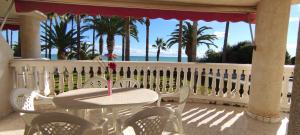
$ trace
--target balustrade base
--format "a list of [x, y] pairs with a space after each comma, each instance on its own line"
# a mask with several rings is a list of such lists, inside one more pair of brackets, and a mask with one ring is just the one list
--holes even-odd
[[268, 117], [257, 115], [248, 111], [249, 110], [246, 110], [246, 114], [250, 117], [256, 120], [257, 120], [268, 123], [277, 123], [281, 121], [281, 118], [279, 117]]

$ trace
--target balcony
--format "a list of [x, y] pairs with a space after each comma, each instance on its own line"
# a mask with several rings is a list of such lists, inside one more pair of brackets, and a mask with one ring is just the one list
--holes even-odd
[[[266, 135], [283, 134], [286, 132], [286, 128], [288, 121], [290, 102], [293, 72], [293, 66], [285, 66], [284, 74], [282, 82], [283, 84], [281, 95], [281, 122], [274, 124], [270, 124], [255, 120], [246, 115], [246, 112], [249, 99], [249, 92], [251, 85], [251, 65], [237, 64], [182, 63], [154, 62], [116, 62], [117, 68], [113, 75], [114, 81], [123, 78], [132, 78], [140, 81], [140, 87], [148, 88], [161, 93], [171, 93], [176, 91], [183, 85], [190, 85], [193, 89], [190, 97], [182, 115], [185, 132], [187, 135], [200, 134], [208, 135], [221, 134], [242, 134], [257, 135], [262, 134]], [[23, 87], [38, 89], [43, 95], [50, 96], [54, 96], [60, 93], [81, 88], [85, 81], [94, 76], [106, 76], [107, 69], [102, 67], [97, 61], [60, 61], [38, 60], [29, 60], [15, 59], [10, 62], [10, 68], [12, 69], [14, 88]], [[24, 123], [17, 113], [13, 113], [0, 121], [0, 134], [23, 134]], [[36, 103], [42, 110], [47, 103], [37, 100]], [[174, 130], [169, 126], [164, 134], [174, 134]], [[168, 98], [165, 103], [172, 104], [173, 98]], [[262, 118], [257, 118], [270, 123], [272, 120], [266, 120]]]

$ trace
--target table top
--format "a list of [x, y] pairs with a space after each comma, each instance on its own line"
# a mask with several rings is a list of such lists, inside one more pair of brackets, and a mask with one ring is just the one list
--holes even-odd
[[150, 104], [158, 100], [158, 95], [155, 91], [143, 88], [117, 88], [112, 90], [112, 95], [110, 96], [107, 95], [107, 88], [84, 88], [82, 89], [74, 90], [63, 93], [60, 94], [55, 97], [54, 96], [53, 102], [54, 102], [56, 106], [67, 109], [88, 109], [106, 107], [106, 108], [115, 107], [138, 106], [140, 106]]

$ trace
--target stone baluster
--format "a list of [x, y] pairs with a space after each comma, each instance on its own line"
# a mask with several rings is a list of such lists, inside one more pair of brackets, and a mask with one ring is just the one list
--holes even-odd
[[288, 108], [289, 107], [289, 103], [287, 95], [288, 95], [289, 81], [289, 79], [291, 75], [291, 73], [285, 71], [284, 73], [284, 77], [282, 91], [281, 101], [281, 105], [285, 108]]
[[116, 80], [120, 80], [121, 79], [120, 76], [121, 67], [117, 67], [116, 70]]
[[73, 76], [73, 69], [75, 69], [71, 66], [68, 66], [66, 67], [68, 72], [67, 71], [68, 75], [68, 79], [67, 77], [68, 85], [68, 90], [73, 90], [74, 89]]
[[154, 90], [160, 93], [161, 92], [160, 85], [160, 70], [161, 70], [158, 66], [156, 69], [156, 88], [155, 89], [157, 90]]
[[[137, 74], [136, 80], [139, 82], [141, 82], [141, 70], [142, 72], [141, 67], [138, 67], [136, 68]], [[142, 87], [141, 86], [141, 83], [139, 83], [138, 88]]]
[[245, 76], [244, 80], [243, 89], [244, 90], [242, 94], [242, 100], [244, 100], [247, 104], [249, 100], [249, 93], [248, 95], [249, 87], [249, 82], [250, 72], [252, 71], [248, 70], [244, 70], [244, 74]]
[[51, 92], [45, 92], [46, 88], [45, 85], [45, 81], [47, 80], [45, 72], [45, 67], [43, 66], [39, 66], [37, 67], [36, 68], [36, 72], [37, 76], [36, 74], [37, 78], [36, 80], [37, 82], [37, 88], [39, 89], [40, 93], [40, 94], [45, 95], [47, 95]]
[[62, 93], [64, 92], [64, 83], [65, 75], [64, 77], [65, 67], [61, 66], [59, 68], [58, 66], [59, 80], [59, 85], [58, 83], [59, 92]]
[[162, 68], [163, 74], [162, 79], [163, 77], [162, 84], [162, 88], [163, 86], [162, 91], [163, 92], [165, 93], [167, 91], [166, 88], [167, 74], [167, 72], [168, 68]]
[[[148, 68], [144, 68], [140, 69], [143, 71], [143, 87], [146, 88], [147, 88], [147, 84], [148, 80], [147, 81], [148, 77]], [[150, 71], [150, 73], [151, 73], [151, 72]]]
[[219, 79], [219, 88], [218, 95], [219, 97], [223, 97], [224, 95], [223, 91], [224, 87], [224, 78], [225, 70], [221, 68], [219, 70], [219, 76], [220, 74]]
[[[198, 68], [197, 72], [198, 70], [197, 82], [195, 93], [196, 92], [195, 94], [203, 94], [198, 92], [201, 92], [202, 86], [201, 81], [202, 83], [202, 70], [204, 70], [200, 67], [198, 67]], [[200, 88], [200, 90], [197, 89]]]
[[89, 66], [84, 66], [84, 72], [85, 82], [89, 80], [91, 76], [90, 71], [90, 66], [88, 65]]
[[236, 69], [236, 80], [235, 91], [234, 98], [239, 99], [240, 99], [241, 95], [240, 97], [240, 88], [241, 84], [240, 81], [241, 83], [241, 78], [242, 70], [240, 69]]
[[196, 67], [194, 66], [193, 65], [190, 69], [191, 76], [190, 79], [190, 88], [193, 90], [189, 91], [192, 93], [190, 93], [191, 95], [195, 94], [194, 90], [195, 92], [194, 87], [195, 89], [195, 75]]
[[187, 76], [188, 72], [188, 67], [184, 67], [183, 69], [184, 73], [183, 71], [184, 75], [183, 82], [183, 86], [185, 86], [189, 85], [188, 82]]
[[77, 86], [78, 90], [80, 88], [82, 88], [82, 75], [83, 67], [82, 66], [78, 66], [76, 67], [77, 75]]
[[170, 71], [169, 69], [170, 73], [170, 77], [168, 85], [169, 85], [169, 89], [168, 92], [173, 92], [174, 90], [173, 85], [174, 87], [174, 67], [170, 67]]
[[149, 83], [150, 81], [150, 89], [155, 90], [153, 87], [155, 78], [154, 77], [154, 69], [155, 71], [154, 67], [149, 69], [150, 71], [150, 76], [149, 81], [150, 79]]
[[207, 67], [205, 67], [205, 76], [204, 89], [204, 95], [207, 96], [208, 95], [210, 90], [209, 89], [209, 78], [210, 74], [208, 73], [210, 73], [210, 69]]
[[232, 79], [233, 69], [227, 69], [227, 90], [226, 95], [229, 99], [230, 98], [233, 96], [232, 91]]
[[57, 68], [52, 66], [48, 67], [46, 66], [45, 68], [47, 69], [45, 69], [48, 75], [49, 81], [48, 80], [49, 85], [48, 83], [50, 92], [49, 94], [50, 96], [54, 96], [56, 95], [55, 90], [56, 85], [55, 82], [55, 69]]
[[22, 66], [17, 66], [15, 67], [16, 77], [16, 84], [17, 88], [21, 88], [25, 87], [25, 78], [24, 67]]
[[178, 67], [176, 67], [177, 74], [176, 81], [176, 91], [180, 91], [179, 90], [181, 86], [180, 87], [181, 83], [181, 73], [182, 69], [179, 65]]
[[217, 68], [213, 67], [211, 69], [211, 74], [212, 82], [211, 86], [212, 90], [211, 96], [216, 96], [216, 92], [217, 94], [216, 89], [216, 80], [217, 72]]

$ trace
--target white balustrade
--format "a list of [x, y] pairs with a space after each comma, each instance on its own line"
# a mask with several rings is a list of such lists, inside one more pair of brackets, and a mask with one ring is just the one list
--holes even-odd
[[[157, 92], [168, 93], [177, 91], [183, 85], [189, 85], [193, 90], [190, 98], [201, 99], [214, 102], [247, 105], [249, 98], [249, 93], [251, 85], [251, 65], [247, 64], [226, 64], [204, 63], [183, 63], [161, 62], [114, 62], [118, 65], [114, 74], [113, 81], [128, 77], [140, 81], [140, 87], [145, 87], [157, 91]], [[42, 94], [53, 96], [60, 93], [78, 88], [81, 88], [83, 83], [93, 76], [100, 76], [107, 77], [107, 68], [102, 66], [96, 61], [59, 60], [58, 61], [36, 60], [27, 60], [17, 59], [11, 61], [11, 67], [13, 68], [15, 81], [14, 87], [25, 87], [39, 89]], [[289, 109], [290, 100], [289, 99], [290, 91], [289, 91], [291, 82], [290, 79], [293, 75], [294, 66], [286, 66], [285, 69], [283, 79], [282, 98], [281, 100], [283, 108]], [[106, 61], [103, 65], [107, 65]]]

